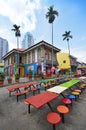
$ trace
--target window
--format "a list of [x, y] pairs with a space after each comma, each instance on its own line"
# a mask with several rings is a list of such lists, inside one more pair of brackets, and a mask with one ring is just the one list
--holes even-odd
[[66, 60], [64, 60], [63, 63], [66, 63]]

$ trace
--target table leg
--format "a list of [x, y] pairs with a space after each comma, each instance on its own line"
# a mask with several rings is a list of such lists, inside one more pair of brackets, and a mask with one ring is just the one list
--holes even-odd
[[9, 93], [9, 97], [11, 97], [11, 90]]
[[64, 114], [60, 113], [60, 114], [62, 118], [62, 123], [64, 123]]
[[26, 100], [26, 93], [24, 95]]
[[50, 103], [47, 103], [47, 104], [51, 110], [53, 113], [54, 111], [52, 107], [51, 107]]
[[28, 106], [28, 113], [30, 113], [30, 103]]
[[18, 101], [18, 94], [17, 96], [17, 103]]
[[61, 94], [65, 99], [65, 97], [61, 92]]

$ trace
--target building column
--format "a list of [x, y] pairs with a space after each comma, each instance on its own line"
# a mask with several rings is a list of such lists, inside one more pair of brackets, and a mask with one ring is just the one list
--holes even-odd
[[37, 48], [35, 51], [35, 62], [37, 62]]

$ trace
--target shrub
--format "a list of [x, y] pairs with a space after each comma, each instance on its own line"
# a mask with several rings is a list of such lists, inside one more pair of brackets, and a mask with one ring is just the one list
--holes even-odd
[[4, 73], [0, 73], [0, 81], [4, 81], [5, 77], [5, 74]]
[[9, 77], [6, 79], [11, 81], [12, 79], [13, 78]]
[[16, 73], [15, 75], [15, 79], [19, 79], [20, 77], [19, 73]]

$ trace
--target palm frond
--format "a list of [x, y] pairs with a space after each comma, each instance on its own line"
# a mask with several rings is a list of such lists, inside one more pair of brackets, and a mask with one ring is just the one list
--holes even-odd
[[54, 19], [55, 21], [55, 16], [58, 16], [58, 12], [55, 10], [53, 10], [54, 6], [50, 6], [48, 9], [48, 12], [46, 14], [46, 18], [47, 18], [49, 23], [53, 23]]
[[65, 37], [62, 39], [65, 40], [67, 38]]
[[63, 40], [65, 40], [69, 41], [70, 38], [72, 38], [72, 35], [70, 35], [71, 31], [67, 31], [69, 32], [66, 31], [65, 32], [62, 36], [64, 37]]

